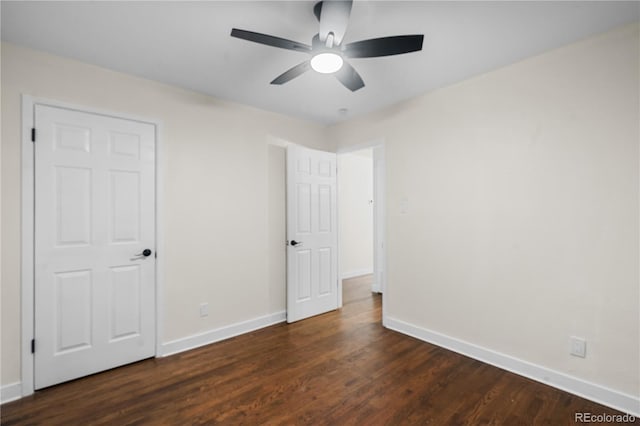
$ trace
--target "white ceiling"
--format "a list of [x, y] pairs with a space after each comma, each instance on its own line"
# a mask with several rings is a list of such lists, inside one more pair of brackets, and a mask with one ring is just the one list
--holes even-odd
[[[366, 87], [352, 94], [331, 76], [309, 72], [283, 86], [273, 86], [268, 83], [287, 69], [308, 58], [306, 54], [256, 44], [228, 36], [232, 27], [270, 34], [309, 44], [319, 27], [312, 11], [314, 3], [305, 1], [109, 2], [1, 2], [1, 26], [3, 40], [230, 100], [323, 123], [333, 123], [372, 111], [436, 88], [441, 87], [639, 19], [640, 2], [441, 2], [359, 1], [355, 0], [345, 42], [391, 35], [423, 33], [425, 38], [422, 52], [391, 57], [350, 60], [366, 82]], [[346, 114], [338, 112], [342, 108], [349, 110]]]

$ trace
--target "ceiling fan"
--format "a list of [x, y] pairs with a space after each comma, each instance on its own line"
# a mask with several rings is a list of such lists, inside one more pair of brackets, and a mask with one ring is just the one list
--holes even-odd
[[347, 28], [352, 6], [352, 0], [324, 0], [315, 4], [313, 11], [319, 22], [319, 33], [313, 37], [311, 46], [291, 40], [260, 33], [233, 28], [230, 36], [261, 44], [306, 53], [310, 58], [286, 71], [274, 79], [271, 84], [280, 85], [286, 83], [311, 69], [323, 74], [333, 74], [346, 87], [353, 92], [366, 86], [358, 73], [345, 59], [350, 58], [368, 58], [395, 55], [418, 51], [422, 49], [424, 35], [402, 35], [363, 40], [342, 45]]

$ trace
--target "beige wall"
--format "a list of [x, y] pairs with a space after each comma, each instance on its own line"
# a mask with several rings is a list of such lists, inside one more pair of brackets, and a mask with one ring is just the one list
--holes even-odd
[[[387, 226], [388, 288], [384, 299], [389, 317], [394, 318], [638, 397], [640, 393], [639, 312], [639, 46], [638, 25], [634, 25], [535, 57], [513, 65], [422, 96], [380, 112], [330, 128], [328, 138], [342, 147], [383, 137], [386, 141], [387, 167]], [[587, 357], [583, 359], [568, 355], [568, 339], [571, 334], [587, 339]], [[407, 200], [407, 214], [401, 214], [401, 200]]]
[[271, 312], [278, 312], [286, 309], [286, 206], [286, 148], [276, 145], [269, 145], [268, 150], [269, 159], [268, 166], [269, 170], [268, 179], [268, 236], [269, 248], [268, 252], [269, 284], [269, 299]]
[[370, 202], [373, 198], [373, 163], [372, 148], [362, 151], [338, 155], [339, 179], [338, 187], [339, 241], [340, 270], [341, 276], [355, 276], [373, 272], [373, 207]]
[[[270, 138], [278, 138], [322, 149], [323, 127], [318, 125], [216, 99], [154, 82], [3, 43], [2, 48], [2, 289], [2, 385], [20, 381], [20, 116], [21, 93], [160, 120], [163, 125], [164, 191], [165, 247], [164, 342], [284, 310], [285, 306], [282, 258], [266, 253], [285, 240], [268, 226], [273, 220], [273, 212], [285, 207], [272, 204], [284, 202], [283, 196], [275, 200], [269, 196], [278, 191], [272, 172], [279, 167], [283, 172], [282, 158], [270, 151], [267, 143]], [[209, 317], [199, 318], [199, 304], [207, 301], [211, 307]]]

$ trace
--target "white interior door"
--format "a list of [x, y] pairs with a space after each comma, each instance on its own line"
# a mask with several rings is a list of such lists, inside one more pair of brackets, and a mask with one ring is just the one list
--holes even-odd
[[36, 143], [35, 148], [35, 389], [41, 388], [153, 356], [155, 351], [155, 127], [150, 124], [48, 106], [35, 105]]
[[336, 154], [290, 145], [287, 149], [287, 237], [288, 241], [287, 256], [287, 321], [292, 322], [336, 309], [338, 305], [337, 246], [337, 218], [336, 173], [337, 159]]

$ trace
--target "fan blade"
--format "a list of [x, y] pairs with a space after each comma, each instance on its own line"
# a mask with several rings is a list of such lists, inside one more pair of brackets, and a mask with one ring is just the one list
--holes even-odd
[[353, 92], [356, 91], [365, 86], [364, 82], [360, 76], [352, 66], [345, 61], [341, 69], [334, 74], [339, 81], [346, 87]]
[[319, 36], [321, 41], [325, 42], [329, 33], [334, 33], [334, 45], [340, 45], [346, 32], [352, 7], [352, 0], [323, 0], [320, 9], [320, 23]]
[[346, 56], [352, 58], [363, 58], [378, 57], [408, 53], [422, 50], [424, 35], [402, 35], [400, 36], [394, 36], [371, 39], [350, 43], [344, 46], [343, 51]]
[[233, 28], [230, 35], [234, 37], [266, 45], [280, 48], [308, 53], [311, 51], [311, 47], [305, 44], [286, 39], [259, 33]]
[[270, 84], [280, 85], [285, 83], [299, 76], [310, 69], [310, 61], [308, 60], [301, 63], [291, 68], [273, 80]]

